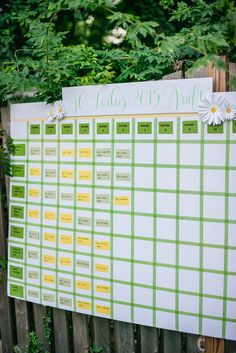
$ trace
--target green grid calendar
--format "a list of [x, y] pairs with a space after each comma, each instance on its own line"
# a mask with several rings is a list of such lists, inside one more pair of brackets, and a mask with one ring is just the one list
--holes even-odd
[[202, 124], [197, 114], [159, 114], [155, 116], [148, 115], [144, 116], [118, 116], [67, 118], [59, 122], [49, 122], [45, 119], [24, 119], [11, 122], [15, 148], [11, 186], [9, 246], [8, 291], [10, 296], [67, 310], [151, 326], [180, 331], [232, 339], [236, 338], [236, 135], [236, 122], [232, 121], [213, 127]]

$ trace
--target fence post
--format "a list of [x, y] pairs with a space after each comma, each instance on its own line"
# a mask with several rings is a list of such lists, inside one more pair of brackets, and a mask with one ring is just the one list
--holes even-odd
[[[7, 271], [3, 269], [0, 272], [2, 275], [2, 280], [0, 283], [0, 328], [2, 344], [2, 351], [5, 353], [11, 353], [14, 345], [13, 338], [13, 331], [12, 333], [13, 325], [11, 313], [13, 300], [7, 297]], [[3, 261], [7, 261], [7, 211], [3, 204], [4, 197], [3, 197], [6, 190], [5, 178], [4, 178], [2, 166], [0, 164], [0, 257]], [[9, 112], [7, 108], [1, 108], [1, 124], [4, 129], [7, 121], [7, 117], [9, 116]]]

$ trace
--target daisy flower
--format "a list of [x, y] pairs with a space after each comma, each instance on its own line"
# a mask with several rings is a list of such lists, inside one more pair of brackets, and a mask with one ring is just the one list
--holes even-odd
[[59, 121], [63, 119], [65, 116], [65, 108], [63, 103], [60, 99], [60, 101], [56, 101], [54, 104], [54, 108], [53, 115], [55, 119]]
[[224, 105], [223, 109], [224, 119], [225, 120], [232, 120], [236, 118], [236, 106], [228, 102], [227, 101]]
[[200, 114], [201, 118], [203, 122], [209, 125], [217, 125], [221, 124], [224, 120], [224, 106], [225, 102], [224, 98], [212, 96], [212, 98], [211, 99], [207, 98], [203, 99], [201, 103], [202, 104], [198, 106], [198, 111]]
[[53, 122], [55, 118], [54, 115], [53, 109], [53, 105], [52, 104], [48, 104], [47, 107], [47, 118], [49, 122]]

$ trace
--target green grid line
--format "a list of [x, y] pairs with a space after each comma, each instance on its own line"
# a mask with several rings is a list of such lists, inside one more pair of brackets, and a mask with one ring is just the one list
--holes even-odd
[[[139, 260], [135, 260], [118, 257], [113, 257], [114, 260], [120, 261], [132, 264], [132, 265], [137, 264], [141, 264], [151, 266], [157, 266], [165, 268], [181, 270], [196, 271], [196, 272], [211, 273], [215, 274], [224, 275], [226, 271], [222, 270], [216, 270], [208, 268], [200, 269], [197, 267], [191, 266], [187, 266], [171, 264], [156, 262], [155, 264], [153, 261]], [[98, 254], [93, 254], [92, 258], [98, 258], [103, 259], [110, 260], [110, 256]], [[87, 253], [81, 252], [76, 252], [76, 254], [86, 256], [90, 256], [92, 255]], [[228, 271], [227, 274], [232, 276], [236, 276], [236, 272]], [[18, 260], [14, 259], [18, 264], [23, 263], [21, 260], [17, 261]], [[58, 250], [65, 252], [59, 248], [56, 248], [52, 250], [60, 249]], [[69, 272], [72, 273], [72, 271]]]
[[[157, 235], [157, 218], [154, 218], [153, 221], [153, 260], [155, 264], [157, 261], [157, 244], [158, 240]], [[156, 266], [154, 266], [153, 269], [153, 288], [154, 286], [153, 293], [153, 307], [156, 307], [156, 289], [155, 291], [156, 283]], [[153, 149], [153, 164], [157, 164], [157, 150], [158, 146], [157, 143], [157, 139], [154, 140]], [[153, 213], [156, 214], [157, 210], [157, 195], [156, 191], [153, 195]], [[157, 183], [157, 169], [153, 167], [153, 185], [154, 189], [156, 189]], [[158, 135], [157, 134], [157, 120], [155, 117], [154, 122], [154, 136]], [[155, 328], [156, 326], [156, 311], [153, 311], [153, 324]]]
[[[113, 278], [113, 237], [114, 225], [113, 212], [114, 192], [114, 166], [111, 166], [111, 200], [110, 227], [110, 274], [111, 300], [111, 317], [113, 320], [114, 316], [114, 296], [112, 283], [111, 279]], [[112, 141], [114, 140], [115, 130], [115, 126], [114, 119], [112, 119]], [[111, 154], [111, 159], [113, 163], [114, 161], [114, 143], [112, 143]]]
[[[131, 218], [131, 259], [135, 258], [134, 257], [134, 220], [135, 200], [134, 191], [131, 191], [131, 209], [132, 213]], [[135, 182], [135, 172], [134, 168], [135, 152], [135, 122], [136, 121], [132, 120], [132, 151], [131, 156], [132, 154], [131, 174], [131, 178], [133, 185]], [[130, 292], [131, 296], [130, 300], [132, 304], [134, 301], [134, 285], [133, 287], [134, 279], [134, 266], [132, 263], [131, 268], [131, 290]], [[131, 322], [134, 323], [134, 309], [131, 305]]]
[[[41, 202], [40, 226], [40, 261], [42, 265], [43, 260], [42, 255], [43, 233], [42, 235], [43, 225], [43, 201], [44, 197], [43, 196], [44, 188], [43, 177], [44, 169], [44, 165], [42, 162], [41, 167], [41, 191], [40, 189], [41, 195]], [[43, 146], [44, 142], [43, 138], [44, 130], [44, 125], [43, 122], [41, 126], [42, 130], [42, 134], [41, 147], [41, 154], [43, 160]], [[41, 266], [40, 269], [40, 284], [42, 287], [43, 279]], [[40, 291], [40, 303], [42, 303], [43, 302], [42, 291], [41, 289]]]
[[[24, 257], [26, 260], [27, 248], [27, 240], [26, 240], [28, 228], [26, 224], [25, 226], [24, 243]], [[25, 220], [28, 216], [28, 184], [25, 189], [26, 195], [25, 194], [26, 199], [25, 216]], [[24, 268], [24, 272], [25, 280], [27, 277], [27, 264], [25, 264]], [[26, 173], [26, 175], [28, 175], [29, 165], [27, 162], [25, 165]], [[26, 299], [27, 289], [27, 283], [24, 287], [24, 296]], [[27, 137], [29, 140], [29, 122], [27, 122]], [[29, 147], [27, 146], [26, 153], [28, 157], [29, 150]]]
[[[92, 161], [84, 162], [78, 161], [77, 160], [76, 165], [81, 166], [103, 166], [108, 167], [106, 166], [123, 167], [130, 167], [155, 168], [172, 168], [176, 169], [177, 165], [175, 164], [163, 164], [157, 163], [154, 165], [151, 163], [139, 163], [131, 162], [133, 163], [123, 162], [98, 162]], [[205, 165], [204, 167], [199, 164], [200, 165], [180, 164], [179, 163], [178, 168], [183, 169], [194, 169], [198, 170], [202, 168], [203, 168], [207, 170], [236, 170], [236, 166], [227, 166], [229, 167], [222, 166], [212, 165], [214, 166]], [[56, 161], [52, 161], [32, 160], [28, 160], [24, 159], [22, 160], [13, 160], [13, 164], [23, 163], [25, 162], [37, 164], [41, 164], [42, 163], [50, 165], [54, 164], [55, 165], [71, 165], [71, 161], [64, 161], [60, 162]]]
[[[236, 220], [217, 219], [213, 218], [189, 217], [191, 216], [180, 216], [161, 214], [146, 213], [138, 212], [117, 211], [114, 210], [114, 213], [117, 214], [132, 215], [149, 217], [158, 218], [170, 219], [181, 220], [198, 221], [218, 223], [229, 224], [236, 224]], [[94, 209], [94, 211], [99, 212], [109, 213], [109, 210], [101, 209]], [[11, 217], [9, 221], [16, 223], [22, 223]], [[73, 228], [61, 227], [59, 227], [60, 229], [65, 230], [72, 230], [73, 232]], [[25, 222], [25, 224], [32, 225], [38, 225], [37, 223], [27, 222]], [[89, 210], [86, 208], [79, 208], [76, 210]], [[52, 228], [56, 228], [58, 227], [48, 225], [48, 227]], [[81, 231], [85, 231], [82, 228]]]
[[[228, 274], [228, 252], [225, 248], [224, 255], [224, 290], [223, 288], [224, 297], [227, 297], [228, 277], [227, 272]], [[228, 121], [226, 124], [226, 166], [230, 165], [229, 164], [230, 158], [230, 150], [228, 140], [229, 142], [230, 136], [230, 126]], [[229, 197], [225, 195], [225, 219], [228, 219], [229, 215]], [[228, 193], [229, 189], [229, 172], [227, 169], [225, 172], [225, 192]], [[224, 246], [228, 246], [229, 229], [228, 224], [225, 224], [225, 235]], [[227, 314], [227, 301], [223, 301], [223, 318], [226, 318]], [[222, 337], [226, 337], [226, 326], [225, 321], [223, 321], [222, 330]]]
[[[146, 143], [150, 144], [155, 143], [155, 139], [157, 138], [159, 143], [164, 143], [168, 144], [171, 143], [176, 144], [178, 140], [174, 139], [159, 139], [159, 135], [158, 137], [156, 134], [154, 139], [150, 138], [151, 139], [136, 139], [136, 142], [139, 143], [145, 144]], [[107, 138], [109, 139], [102, 139], [96, 140], [96, 143], [102, 143], [132, 143], [132, 139], [111, 139]], [[197, 138], [199, 139], [181, 139], [181, 142], [187, 144], [201, 144], [201, 137]], [[225, 140], [218, 140], [211, 139], [207, 140], [204, 140], [204, 144], [220, 144], [224, 145], [225, 144]], [[41, 142], [41, 139], [34, 139], [27, 141], [27, 139], [18, 139], [14, 138], [14, 142]], [[83, 143], [91, 143], [94, 141], [91, 139], [74, 139], [72, 140], [78, 143], [80, 142]], [[59, 139], [44, 139], [45, 143], [53, 143], [53, 142], [57, 143]], [[62, 142], [69, 143], [71, 142], [71, 139], [63, 139]], [[227, 143], [232, 144], [236, 144], [236, 140], [231, 140]]]
[[[177, 131], [176, 152], [176, 163], [177, 161], [176, 170], [176, 192], [177, 190], [176, 197], [176, 249], [176, 260], [175, 281], [175, 287], [178, 291], [179, 289], [179, 268], [178, 270], [179, 262], [179, 217], [178, 217], [180, 213], [180, 200], [178, 191], [180, 188], [180, 171], [179, 167], [180, 161], [180, 119], [178, 116], [177, 121]], [[179, 310], [179, 296], [178, 292], [176, 292], [175, 297], [175, 309], [176, 313], [175, 320], [175, 328], [178, 332], [179, 330], [179, 316], [177, 313]]]
[[[204, 268], [203, 263], [204, 235], [204, 225], [203, 221], [200, 221], [200, 243], [199, 264], [199, 268], [202, 269]], [[200, 193], [201, 191], [200, 198], [200, 208], [199, 213], [201, 218], [203, 217], [204, 207], [203, 193], [204, 189], [204, 169], [200, 169]], [[204, 167], [204, 143], [201, 144], [200, 153], [200, 165]], [[203, 293], [203, 272], [200, 272], [199, 279], [199, 294]], [[200, 296], [199, 299], [199, 311], [200, 315], [202, 315], [203, 309], [203, 303], [202, 296]], [[202, 319], [203, 318], [199, 317], [199, 333], [202, 334]], [[201, 128], [201, 141], [204, 141], [204, 126], [202, 123]]]
[[[57, 173], [57, 197], [56, 195], [57, 204], [58, 206], [60, 205], [60, 201], [59, 197], [60, 193], [60, 167], [61, 167], [60, 163], [59, 163]], [[58, 249], [59, 241], [59, 215], [59, 207], [58, 207], [56, 209], [56, 226], [57, 224], [56, 233], [56, 246]], [[58, 161], [60, 161], [60, 152], [59, 154], [60, 148], [60, 139], [58, 139], [57, 144], [57, 149], [58, 149], [57, 153], [57, 157]], [[58, 252], [57, 250], [56, 255], [56, 267], [57, 271], [59, 267], [58, 260], [59, 262]], [[58, 271], [56, 274], [56, 280], [55, 287], [56, 285], [56, 290], [58, 290]], [[58, 123], [58, 127], [57, 125], [59, 137], [60, 135], [61, 129], [61, 125], [59, 121]], [[56, 295], [56, 307], [58, 307], [59, 306], [58, 295]]]
[[[177, 313], [176, 310], [173, 310], [160, 307], [155, 307], [141, 304], [133, 303], [122, 301], [114, 300], [114, 303], [130, 306], [134, 308], [135, 307], [141, 308], [148, 309], [151, 311], [157, 311], [157, 310], [170, 313], [179, 315], [183, 315], [195, 317], [199, 317], [199, 313], [194, 313], [186, 311], [180, 311], [179, 309]], [[78, 293], [73, 293], [73, 295], [80, 297], [82, 297], [92, 299], [92, 301], [97, 300], [106, 302], [110, 302], [110, 300], [106, 298], [94, 296]], [[202, 318], [207, 319], [218, 320], [224, 322], [231, 322], [235, 323], [236, 321], [235, 319], [229, 319], [211, 315], [201, 315]], [[51, 289], [51, 290], [46, 287], [42, 287], [42, 289], [45, 289], [51, 292], [70, 294], [69, 292], [61, 290], [60, 291]], [[21, 283], [22, 285], [22, 282], [14, 281], [16, 283]]]
[[[91, 265], [91, 274], [92, 278], [91, 285], [91, 296], [92, 302], [91, 300], [92, 310], [92, 314], [93, 316], [95, 311], [94, 304], [94, 300], [92, 299], [94, 296], [94, 279], [93, 281], [94, 273], [94, 255], [95, 257], [94, 250], [94, 246], [95, 222], [94, 220], [95, 216], [94, 212], [95, 206], [95, 198], [94, 187], [92, 190], [92, 197], [91, 216]], [[95, 145], [96, 141], [95, 128], [95, 119], [92, 120], [93, 131], [92, 150], [92, 156], [94, 164], [93, 163], [92, 174], [92, 182], [94, 186], [95, 184]]]
[[[70, 187], [74, 188], [76, 187], [80, 188], [93, 189], [93, 188], [100, 189], [116, 190], [129, 191], [137, 191], [154, 193], [158, 192], [163, 193], [177, 194], [177, 193], [185, 195], [189, 195], [187, 194], [193, 195], [216, 196], [220, 196], [224, 197], [225, 195], [229, 196], [230, 197], [236, 197], [236, 193], [231, 193], [229, 192], [226, 194], [224, 192], [204, 191], [181, 190], [181, 189], [176, 192], [176, 190], [174, 189], [147, 188], [136, 187], [112, 186], [96, 185], [91, 185], [71, 183], [60, 183], [60, 186]], [[25, 183], [21, 181], [13, 180], [12, 184], [18, 183], [16, 184], [29, 184], [41, 186], [44, 183], [40, 182], [31, 182]], [[55, 186], [59, 185], [55, 182], [46, 182], [47, 185]], [[17, 199], [12, 198], [12, 201], [18, 203], [22, 203], [23, 199], [22, 201], [18, 201]], [[54, 204], [53, 204], [47, 203], [49, 204], [45, 204], [45, 206], [54, 206]], [[30, 204], [37, 204], [40, 202], [30, 202]], [[64, 206], [67, 207], [71, 207], [72, 209], [72, 206]], [[55, 207], [57, 207], [56, 204]]]
[[[77, 247], [76, 240], [76, 230], [77, 226], [76, 221], [76, 207], [77, 197], [76, 188], [77, 174], [77, 170], [75, 167], [74, 172], [74, 226], [73, 237], [74, 235], [73, 244], [73, 272], [76, 273], [76, 245]], [[74, 275], [73, 277], [73, 290], [75, 294], [76, 291], [76, 279]], [[76, 310], [76, 298], [74, 294], [74, 310], [75, 312]], [[77, 120], [75, 120], [75, 133], [77, 133]], [[74, 153], [74, 164], [76, 161], [76, 157], [77, 159], [76, 153]], [[75, 150], [77, 150], [77, 139], [75, 142]]]
[[[154, 287], [153, 285], [146, 285], [142, 283], [137, 282], [133, 282], [135, 287], [146, 288], [152, 290], [159, 290], [166, 291], [172, 293], [186, 294], [187, 295], [205, 298], [217, 299], [222, 300], [229, 300], [233, 302], [236, 302], [236, 298], [232, 297], [228, 297], [213, 295], [205, 293], [201, 293], [188, 291], [179, 289], [179, 290], [174, 289], [165, 287], [158, 286]], [[92, 276], [83, 273], [77, 272], [70, 272], [61, 269], [57, 271], [61, 274], [63, 274], [77, 276], [85, 278], [93, 278], [97, 280], [106, 281], [110, 281], [109, 278], [97, 276], [96, 275]], [[114, 283], [122, 284], [126, 285], [130, 285], [130, 281], [119, 280], [117, 279], [112, 279], [111, 282]], [[42, 266], [42, 269], [51, 271], [56, 272], [56, 269], [51, 270], [53, 269], [46, 267]], [[32, 265], [32, 263], [29, 267], [39, 269], [38, 265]], [[17, 265], [21, 266], [25, 264], [23, 263], [17, 263]], [[31, 287], [35, 284], [30, 284]], [[14, 260], [11, 262], [15, 264]], [[11, 261], [10, 259], [9, 264]]]
[[[144, 237], [134, 236], [134, 240], [138, 240], [140, 241], [142, 240], [150, 242], [155, 242], [171, 244], [176, 244], [176, 240], [174, 239], [155, 238], [153, 237]], [[208, 248], [228, 250], [236, 250], [236, 246], [224, 245], [209, 243], [204, 243], [205, 244], [202, 244], [203, 248]], [[179, 244], [182, 245], [193, 246], [200, 247], [201, 243], [199, 242], [183, 241], [179, 240]], [[130, 239], [130, 236], [126, 235], [117, 234], [113, 233], [113, 237], [119, 238]], [[21, 245], [24, 243], [23, 242], [15, 240], [15, 239], [11, 237], [9, 241], [14, 243], [15, 244]], [[110, 236], [110, 234], [108, 233], [99, 232], [99, 233], [95, 231], [94, 234], [99, 235], [106, 236]], [[55, 246], [48, 246], [44, 245], [45, 249], [55, 249]], [[38, 247], [38, 245], [36, 244], [27, 243], [28, 246]], [[71, 250], [63, 249], [64, 252], [71, 252]], [[92, 233], [90, 232], [86, 232], [90, 234]], [[80, 252], [78, 253], [82, 253], [84, 252]]]

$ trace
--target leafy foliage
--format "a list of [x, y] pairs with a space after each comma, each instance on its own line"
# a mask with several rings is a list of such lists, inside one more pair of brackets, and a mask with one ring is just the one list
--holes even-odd
[[[218, 67], [222, 67], [222, 61], [219, 55], [227, 55], [232, 62], [236, 60], [236, 9], [233, 1], [227, 0], [204, 0], [184, 1], [162, 0], [158, 3], [154, 0], [95, 0], [57, 0], [53, 1], [45, 0], [8, 0], [6, 4], [0, 5], [0, 27], [1, 31], [0, 42], [0, 91], [1, 103], [12, 101], [20, 101], [38, 99], [50, 102], [60, 98], [62, 86], [67, 86], [110, 83], [111, 82], [139, 81], [157, 79], [168, 73], [181, 69], [186, 70], [190, 68], [203, 66], [211, 62]], [[121, 41], [108, 41], [107, 37], [112, 37], [113, 30], [121, 28], [124, 34]]]
[[94, 344], [93, 345], [89, 347], [89, 353], [102, 353], [103, 352], [103, 348]]
[[[24, 349], [23, 353], [43, 353], [42, 344], [37, 335], [36, 332], [33, 331], [29, 333], [28, 339], [28, 343]], [[19, 348], [16, 345], [13, 349], [13, 353], [19, 353], [21, 352]]]
[[48, 307], [46, 307], [46, 312], [44, 317], [43, 318], [43, 325], [45, 336], [50, 346], [52, 344], [53, 340], [53, 334], [54, 336], [53, 327], [53, 321], [52, 308]]
[[0, 126], [0, 138], [2, 142], [0, 145], [0, 161], [3, 167], [4, 174], [10, 176], [11, 176], [11, 163], [10, 156], [13, 155], [14, 151], [14, 147], [12, 138], [9, 136], [7, 134], [4, 129], [3, 130]]
[[3, 280], [3, 272], [6, 268], [6, 260], [4, 260], [4, 259], [0, 257], [0, 284]]

